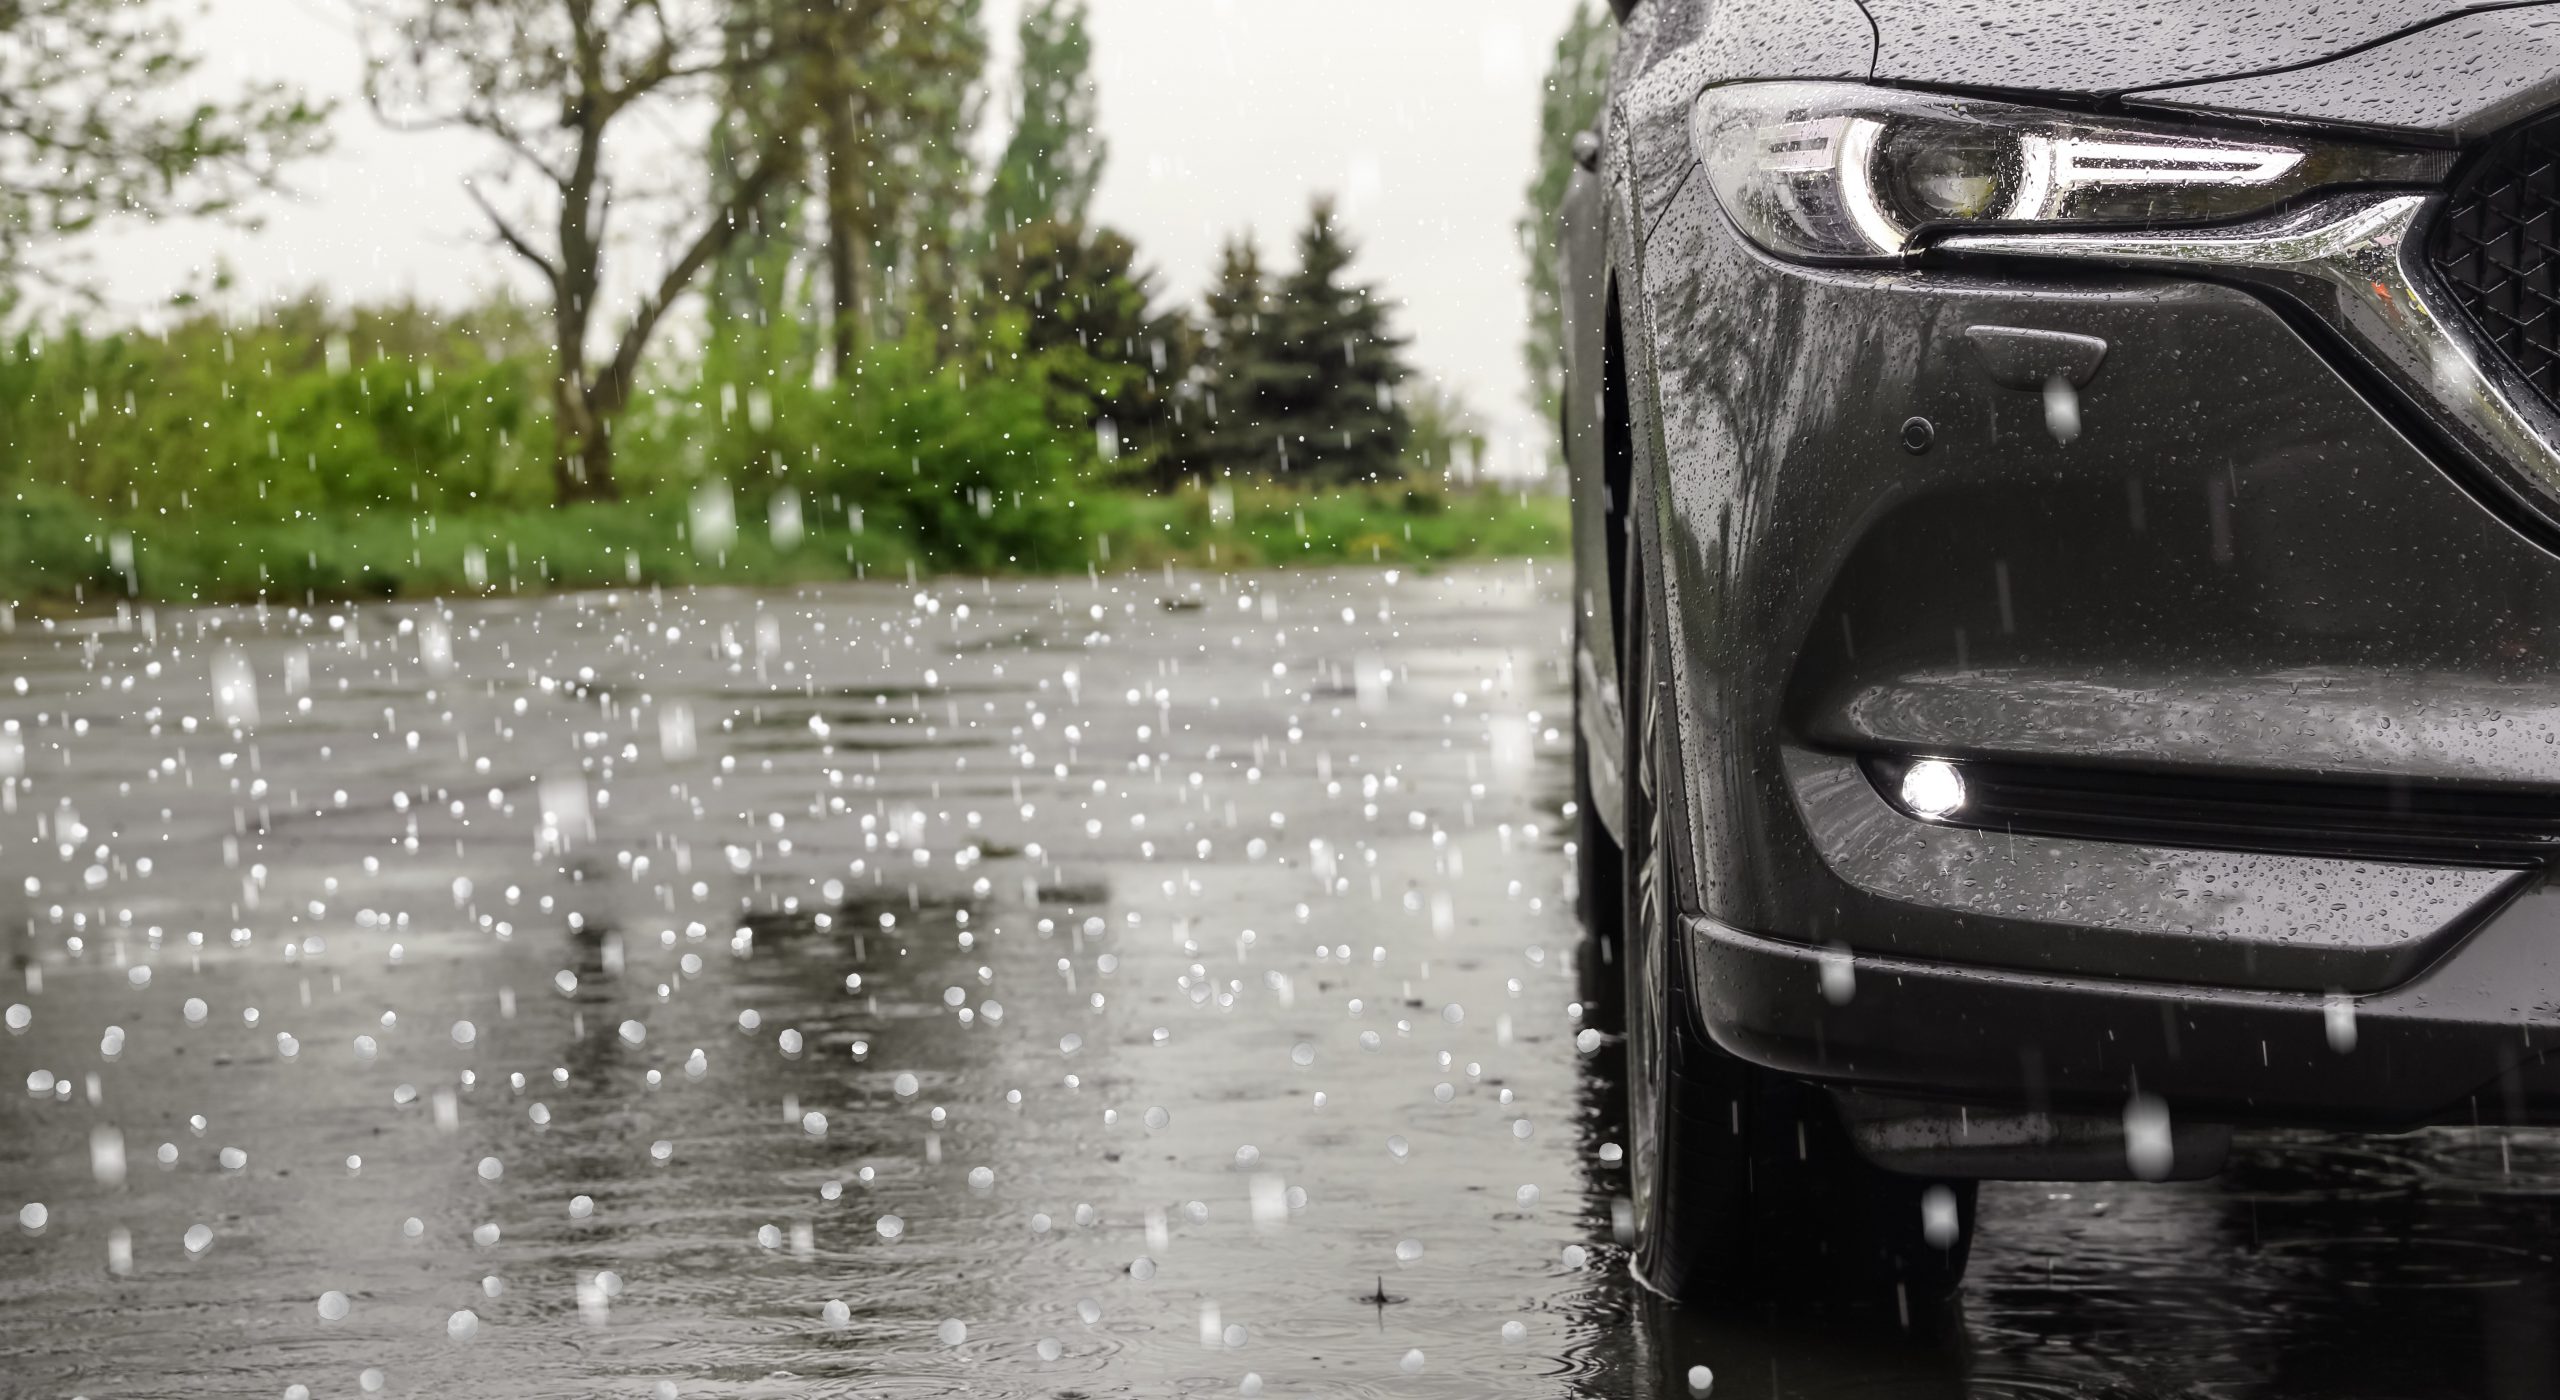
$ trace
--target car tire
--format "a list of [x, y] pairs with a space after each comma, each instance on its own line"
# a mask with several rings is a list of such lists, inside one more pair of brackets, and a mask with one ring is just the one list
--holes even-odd
[[1974, 1219], [1974, 1182], [1934, 1182], [1881, 1171], [1858, 1155], [1827, 1092], [1751, 1064], [1715, 1046], [1698, 1021], [1676, 897], [1687, 865], [1678, 737], [1652, 578], [1642, 576], [1629, 601], [1627, 720], [1624, 982], [1628, 1178], [1633, 1207], [1630, 1268], [1642, 1284], [1676, 1302], [1777, 1303], [1896, 1311], [1906, 1325], [1944, 1309], [1962, 1280]]
[[[1602, 817], [1592, 784], [1590, 752], [1583, 723], [1581, 686], [1576, 682], [1574, 723], [1574, 789], [1577, 812], [1576, 847], [1577, 911], [1585, 933], [1576, 952], [1583, 1025], [1613, 1033], [1623, 1025], [1622, 1001], [1625, 983], [1619, 946], [1624, 933], [1625, 870], [1622, 851]], [[1574, 626], [1574, 656], [1578, 675], [1582, 644], [1582, 623], [1578, 617]]]

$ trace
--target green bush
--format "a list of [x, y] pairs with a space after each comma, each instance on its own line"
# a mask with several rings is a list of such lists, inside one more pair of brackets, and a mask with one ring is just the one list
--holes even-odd
[[938, 566], [977, 569], [1044, 569], [1080, 565], [1085, 559], [1087, 480], [1095, 451], [1089, 435], [1058, 426], [1034, 375], [978, 373], [922, 337], [872, 346], [849, 375], [823, 386], [802, 375], [747, 373], [742, 356], [715, 343], [699, 381], [687, 391], [662, 393], [625, 427], [618, 441], [623, 460], [678, 464], [672, 482], [719, 480], [734, 488], [743, 519], [768, 519], [772, 497], [786, 488], [798, 492], [811, 525], [887, 535], [902, 552]]
[[0, 485], [59, 489], [111, 512], [212, 511], [228, 517], [279, 519], [359, 509], [449, 510], [531, 502], [547, 495], [547, 439], [540, 425], [538, 373], [524, 350], [480, 333], [467, 321], [446, 325], [407, 308], [336, 317], [301, 306], [247, 326], [198, 315], [158, 335], [130, 332], [94, 337], [73, 326], [53, 335], [29, 328], [0, 344]]
[[[715, 338], [686, 383], [650, 385], [617, 427], [617, 469], [625, 501], [553, 506], [543, 345], [525, 316], [502, 305], [453, 317], [408, 306], [340, 311], [305, 302], [238, 324], [199, 314], [155, 333], [24, 330], [0, 342], [0, 601], [323, 599], [721, 582], [785, 584], [917, 569], [1017, 572], [1187, 564], [1412, 561], [1562, 548], [1562, 501], [1447, 490], [1423, 481], [1312, 492], [1253, 482], [1217, 497], [1196, 482], [1167, 497], [1102, 483], [1089, 403], [1061, 401], [1059, 366], [1023, 346], [1020, 318], [998, 318], [964, 354], [922, 337], [877, 343], [836, 383], [817, 383], [794, 324]], [[694, 538], [691, 507], [700, 491], [727, 490], [737, 529], [721, 542]], [[784, 491], [801, 502], [804, 537], [777, 539], [767, 523]]]

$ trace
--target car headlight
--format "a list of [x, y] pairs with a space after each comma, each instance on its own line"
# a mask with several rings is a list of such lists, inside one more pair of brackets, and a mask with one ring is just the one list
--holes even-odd
[[2349, 185], [2433, 185], [2450, 172], [2452, 154], [2323, 141], [2272, 128], [2241, 132], [2164, 121], [2148, 122], [1844, 82], [1738, 82], [1706, 90], [1691, 113], [1691, 141], [1722, 207], [1748, 236], [1772, 254], [1824, 261], [1895, 261], [1933, 232], [1957, 227], [2201, 223], [2254, 214], [2313, 189]]

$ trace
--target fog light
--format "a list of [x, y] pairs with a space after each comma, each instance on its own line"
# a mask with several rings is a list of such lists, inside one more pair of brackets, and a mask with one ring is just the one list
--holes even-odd
[[1900, 795], [1904, 806], [1918, 816], [1933, 819], [1946, 817], [1962, 806], [1965, 796], [1962, 778], [1953, 765], [1940, 760], [1922, 760], [1912, 764], [1906, 771], [1900, 784]]

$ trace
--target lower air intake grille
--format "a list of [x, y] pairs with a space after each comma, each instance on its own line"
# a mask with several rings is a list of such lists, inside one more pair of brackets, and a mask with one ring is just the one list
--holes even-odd
[[2500, 136], [2465, 169], [2429, 233], [2427, 258], [2481, 343], [2529, 382], [2549, 404], [2560, 405], [2560, 115], [2554, 114]]
[[[1961, 806], [1930, 820], [1939, 825], [2121, 843], [2424, 863], [2518, 867], [2551, 864], [2560, 854], [2560, 795], [2367, 780], [2263, 779], [2009, 761], [1957, 761], [1952, 765], [1961, 778]], [[1863, 765], [1882, 796], [1910, 816], [1902, 782], [1915, 760], [1907, 755], [1868, 754]]]

